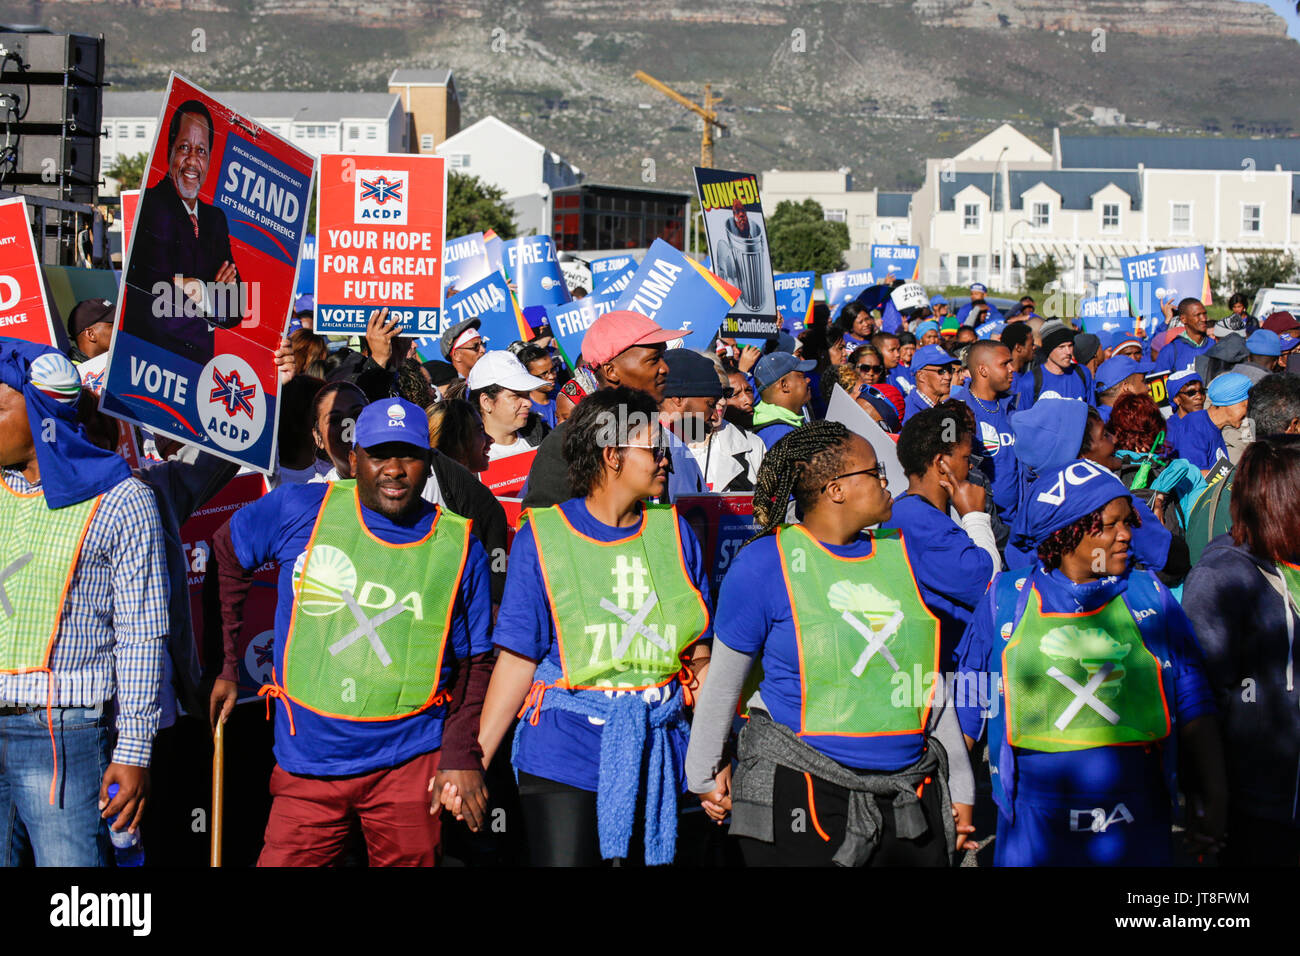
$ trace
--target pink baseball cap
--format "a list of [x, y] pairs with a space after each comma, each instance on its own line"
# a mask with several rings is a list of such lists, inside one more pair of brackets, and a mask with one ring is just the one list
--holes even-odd
[[650, 318], [640, 313], [628, 310], [615, 310], [598, 317], [588, 329], [582, 341], [581, 351], [583, 360], [593, 367], [609, 361], [630, 347], [663, 344], [690, 334], [688, 329], [665, 330]]

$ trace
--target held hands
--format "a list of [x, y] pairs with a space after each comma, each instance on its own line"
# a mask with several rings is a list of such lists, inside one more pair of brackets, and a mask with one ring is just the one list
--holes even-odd
[[218, 270], [215, 277], [215, 282], [222, 283], [231, 284], [236, 282], [238, 278], [237, 271], [233, 263], [227, 261], [223, 261], [222, 265]]
[[939, 485], [947, 491], [954, 506], [960, 517], [972, 512], [983, 512], [986, 500], [986, 490], [982, 486], [966, 481], [959, 481], [954, 478], [945, 461], [941, 458], [938, 464], [941, 477]]
[[714, 782], [714, 790], [708, 793], [699, 794], [702, 806], [708, 816], [720, 826], [732, 808], [731, 793], [731, 785], [732, 769], [729, 761], [724, 768], [716, 776]]
[[754, 346], [747, 345], [740, 350], [737, 363], [739, 371], [749, 374], [762, 356], [761, 350]]
[[279, 384], [283, 386], [293, 379], [296, 373], [296, 366], [290, 343], [287, 338], [282, 338], [279, 346], [274, 354], [274, 359], [278, 372]]
[[372, 313], [367, 323], [366, 339], [373, 360], [382, 367], [387, 367], [394, 353], [399, 335], [399, 318], [388, 319], [389, 309], [385, 307]]
[[232, 712], [238, 698], [238, 684], [234, 681], [218, 678], [214, 682], [210, 696], [209, 705], [210, 728], [214, 734], [218, 723], [224, 723]]
[[445, 808], [459, 820], [464, 821], [472, 832], [478, 832], [487, 818], [488, 800], [489, 795], [482, 772], [474, 770], [439, 770], [429, 781], [427, 792], [432, 795], [429, 814], [436, 816]]

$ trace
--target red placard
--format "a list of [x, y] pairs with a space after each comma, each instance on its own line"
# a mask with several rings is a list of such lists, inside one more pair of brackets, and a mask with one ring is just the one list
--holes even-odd
[[522, 491], [538, 449], [534, 448], [524, 452], [492, 461], [487, 469], [479, 474], [480, 479], [497, 498], [518, 496]]
[[59, 347], [46, 297], [41, 270], [24, 198], [19, 197], [0, 201], [0, 336], [20, 339], [31, 342]]
[[[219, 628], [209, 636], [205, 633], [203, 593], [215, 534], [240, 508], [262, 497], [266, 489], [263, 477], [255, 473], [237, 476], [181, 527], [182, 546], [189, 562], [188, 583], [194, 634], [201, 661], [206, 659], [205, 642], [207, 638], [220, 644], [222, 636]], [[237, 644], [239, 659], [239, 688], [241, 700], [256, 699], [258, 688], [271, 679], [275, 611], [277, 599], [278, 564], [271, 562], [257, 569], [243, 611], [243, 626]]]
[[125, 265], [126, 252], [129, 247], [130, 237], [139, 203], [140, 190], [124, 190], [120, 192], [122, 223], [122, 246], [123, 262]]
[[752, 494], [711, 494], [679, 496], [674, 502], [679, 515], [685, 519], [698, 538], [709, 577], [712, 601], [716, 604], [719, 588], [731, 561], [743, 546], [758, 530], [758, 525], [753, 516]]
[[369, 315], [377, 308], [387, 306], [407, 333], [433, 335], [440, 333], [446, 207], [446, 169], [443, 157], [403, 154], [321, 154], [318, 187], [314, 330], [318, 333], [365, 332]]

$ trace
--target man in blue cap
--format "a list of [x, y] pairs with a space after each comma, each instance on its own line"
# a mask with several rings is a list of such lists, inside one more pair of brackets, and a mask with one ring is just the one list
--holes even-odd
[[213, 541], [219, 570], [226, 657], [231, 658], [252, 571], [269, 560], [280, 563], [271, 681], [261, 692], [277, 702], [271, 808], [260, 866], [317, 866], [334, 864], [342, 854], [353, 822], [360, 818], [372, 865], [433, 865], [438, 855], [440, 828], [427, 796], [453, 782], [464, 800], [464, 813], [472, 829], [480, 825], [487, 805], [477, 738], [478, 718], [492, 665], [489, 571], [483, 546], [471, 536], [468, 521], [424, 500], [420, 494], [431, 472], [428, 421], [423, 409], [398, 398], [368, 404], [357, 418], [350, 461], [355, 480], [283, 486], [236, 513]]
[[950, 307], [948, 300], [941, 294], [937, 293], [929, 298], [933, 318], [938, 322], [949, 315]]
[[1153, 369], [1150, 363], [1139, 363], [1124, 355], [1119, 355], [1106, 360], [1098, 367], [1095, 377], [1098, 405], [1098, 410], [1104, 422], [1108, 422], [1114, 405], [1124, 394], [1140, 394], [1148, 392], [1145, 375]]
[[1249, 378], [1236, 372], [1228, 372], [1220, 375], [1212, 381], [1207, 391], [1210, 407], [1188, 414], [1183, 418], [1170, 418], [1168, 439], [1180, 456], [1187, 459], [1207, 474], [1219, 459], [1228, 458], [1228, 450], [1222, 434], [1224, 427], [1239, 428], [1246, 417], [1249, 393], [1253, 384]]
[[[161, 524], [152, 493], [130, 471], [122, 457], [92, 445], [76, 416], [82, 388], [75, 366], [54, 348], [0, 337], [0, 464], [4, 468], [0, 502], [0, 801], [0, 866], [30, 863], [40, 866], [106, 866], [111, 852], [107, 828], [136, 830], [144, 811], [153, 742], [160, 720], [159, 693], [168, 624], [168, 585]], [[107, 788], [119, 787], [110, 800]]]
[[906, 395], [903, 423], [913, 415], [922, 410], [933, 407], [949, 397], [954, 372], [958, 361], [939, 345], [927, 345], [917, 349], [913, 357], [912, 367], [915, 379], [915, 388]]
[[800, 360], [788, 352], [777, 351], [763, 357], [754, 368], [754, 377], [760, 400], [754, 410], [753, 429], [768, 450], [780, 439], [806, 422], [803, 410], [809, 399], [810, 388], [806, 374], [817, 368], [814, 360]]
[[1247, 376], [1254, 384], [1267, 375], [1285, 367], [1281, 357], [1283, 353], [1283, 343], [1281, 337], [1275, 332], [1265, 329], [1259, 329], [1247, 336], [1246, 343], [1248, 357], [1246, 361], [1233, 367], [1230, 371]]

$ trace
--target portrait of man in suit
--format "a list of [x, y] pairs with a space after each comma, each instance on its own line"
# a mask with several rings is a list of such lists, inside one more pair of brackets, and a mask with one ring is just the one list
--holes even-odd
[[213, 120], [202, 102], [191, 99], [180, 104], [172, 114], [167, 135], [167, 167], [165, 175], [142, 193], [126, 280], [127, 286], [123, 329], [168, 351], [204, 365], [214, 354], [213, 328], [237, 326], [242, 318], [243, 291], [231, 248], [226, 216], [220, 209], [198, 198], [212, 161]]

